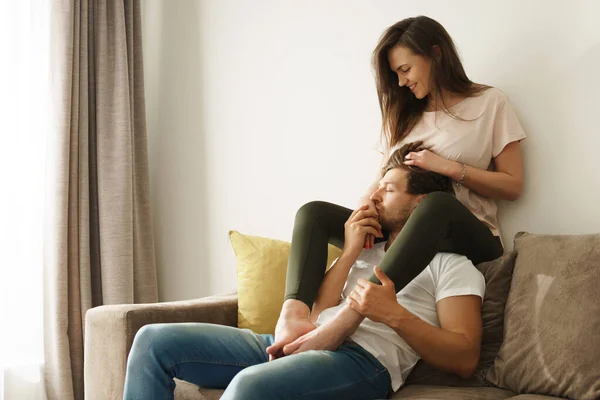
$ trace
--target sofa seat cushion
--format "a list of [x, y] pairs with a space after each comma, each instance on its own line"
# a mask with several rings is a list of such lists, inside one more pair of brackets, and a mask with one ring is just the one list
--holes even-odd
[[219, 400], [225, 390], [217, 389], [210, 389], [200, 388], [196, 385], [182, 380], [175, 379], [176, 385], [174, 396], [174, 400]]
[[[483, 387], [477, 388], [448, 387], [440, 386], [418, 385], [409, 385], [402, 388], [391, 397], [391, 399], [423, 399], [432, 400], [436, 399], [445, 400], [500, 400], [512, 398], [516, 395], [512, 392], [496, 388]], [[196, 385], [182, 381], [177, 381], [177, 387], [175, 393], [175, 400], [218, 400], [224, 391], [222, 390], [198, 388]], [[540, 397], [522, 400], [550, 400], [554, 398]]]
[[406, 385], [389, 398], [394, 399], [447, 400], [500, 400], [512, 398], [515, 394], [509, 391], [497, 388], [485, 387], [456, 387], [428, 385]]

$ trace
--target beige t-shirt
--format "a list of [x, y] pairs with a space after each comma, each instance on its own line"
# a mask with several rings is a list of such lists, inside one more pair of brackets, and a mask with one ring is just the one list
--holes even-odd
[[[408, 142], [423, 141], [424, 146], [442, 157], [485, 170], [494, 170], [493, 158], [499, 155], [507, 144], [524, 139], [526, 136], [506, 95], [498, 89], [492, 87], [477, 96], [467, 98], [452, 107], [451, 111], [463, 119], [472, 121], [463, 121], [455, 119], [442, 111], [424, 113], [422, 118], [402, 142], [391, 148], [384, 143], [380, 148], [385, 160], [397, 149]], [[479, 219], [488, 226], [494, 235], [499, 236], [500, 232], [497, 217], [497, 205], [493, 199], [483, 196], [463, 186], [459, 194], [455, 181], [454, 188], [458, 199]]]

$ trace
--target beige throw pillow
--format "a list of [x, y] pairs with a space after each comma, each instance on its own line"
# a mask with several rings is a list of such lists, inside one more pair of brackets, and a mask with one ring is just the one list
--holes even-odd
[[517, 393], [531, 393], [576, 399], [600, 399], [600, 234], [560, 236], [518, 233], [515, 240], [515, 247], [518, 252], [505, 314], [504, 340], [494, 364], [487, 377], [491, 383]]

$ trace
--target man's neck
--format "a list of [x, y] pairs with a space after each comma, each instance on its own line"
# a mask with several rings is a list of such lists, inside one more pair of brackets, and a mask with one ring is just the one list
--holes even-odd
[[394, 231], [389, 233], [389, 236], [387, 241], [384, 247], [384, 251], [387, 251], [393, 242], [400, 233], [401, 229], [401, 227], [398, 231]]

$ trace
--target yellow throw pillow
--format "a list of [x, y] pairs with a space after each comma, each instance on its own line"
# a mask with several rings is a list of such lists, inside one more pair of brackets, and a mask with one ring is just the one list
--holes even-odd
[[[245, 235], [233, 230], [228, 233], [236, 257], [237, 267], [238, 307], [238, 327], [249, 329], [257, 333], [273, 334], [282, 307], [286, 282], [286, 273], [291, 244], [287, 242], [273, 239]], [[335, 259], [341, 254], [341, 250], [329, 244], [327, 265], [330, 266]]]

